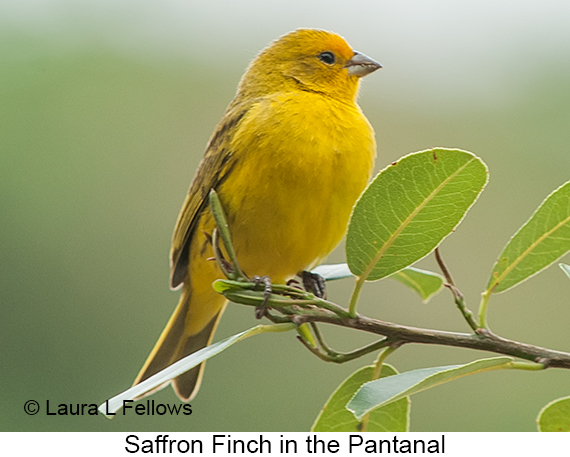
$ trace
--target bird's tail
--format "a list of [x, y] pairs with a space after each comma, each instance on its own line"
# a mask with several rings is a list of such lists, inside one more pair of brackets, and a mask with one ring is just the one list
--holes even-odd
[[[133, 384], [138, 384], [182, 358], [195, 352], [209, 345], [212, 339], [225, 305], [225, 299], [211, 290], [213, 294], [209, 298], [216, 303], [207, 303], [208, 307], [203, 303], [194, 303], [191, 287], [183, 287], [179, 304], [170, 319]], [[205, 362], [198, 366], [180, 375], [172, 381], [176, 394], [184, 401], [189, 401], [195, 396], [199, 388], [204, 370]], [[201, 328], [193, 331], [191, 307], [210, 310], [212, 315]], [[141, 398], [165, 387], [162, 385], [140, 397]]]

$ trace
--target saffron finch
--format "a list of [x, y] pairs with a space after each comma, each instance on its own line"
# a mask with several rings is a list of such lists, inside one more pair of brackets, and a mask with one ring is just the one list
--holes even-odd
[[[210, 139], [203, 158], [194, 177], [176, 224], [171, 249], [171, 287], [183, 286], [179, 304], [135, 381], [137, 384], [180, 359], [210, 344], [227, 301], [213, 290], [211, 282], [223, 276], [213, 257], [210, 235], [215, 226], [208, 204], [209, 190], [215, 189], [225, 210], [236, 254], [242, 269], [247, 275], [268, 276], [275, 283], [282, 282], [315, 265], [330, 253], [344, 236], [351, 209], [370, 178], [376, 154], [376, 146], [373, 129], [356, 102], [360, 78], [380, 68], [379, 64], [363, 54], [354, 51], [341, 36], [323, 30], [299, 29], [283, 36], [264, 49], [251, 63], [240, 81], [236, 94]], [[204, 368], [203, 364], [175, 378], [172, 382], [177, 395], [185, 401], [192, 399], [199, 388]]]

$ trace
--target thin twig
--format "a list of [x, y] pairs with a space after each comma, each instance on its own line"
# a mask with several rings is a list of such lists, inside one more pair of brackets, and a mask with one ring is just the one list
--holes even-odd
[[339, 364], [347, 362], [371, 353], [390, 345], [389, 339], [385, 338], [353, 351], [346, 353], [339, 353], [328, 348], [328, 350], [323, 349], [323, 350], [313, 346], [307, 341], [299, 336], [297, 338], [314, 354], [323, 360], [329, 362], [337, 363]]
[[440, 247], [436, 247], [434, 252], [436, 260], [448, 284], [455, 286], [455, 284], [450, 272], [442, 258], [439, 248]]
[[435, 248], [435, 258], [447, 282], [445, 285], [452, 293], [455, 303], [470, 327], [476, 332], [480, 329], [480, 325], [476, 321], [472, 312], [467, 306], [464, 299], [464, 296], [456, 286], [450, 272], [445, 263], [438, 248]]

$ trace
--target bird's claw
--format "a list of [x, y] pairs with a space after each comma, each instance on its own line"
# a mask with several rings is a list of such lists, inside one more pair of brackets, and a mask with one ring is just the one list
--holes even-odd
[[263, 285], [264, 287], [263, 293], [264, 297], [263, 301], [260, 305], [255, 308], [255, 316], [258, 320], [265, 316], [266, 312], [267, 312], [267, 308], [266, 304], [272, 292], [272, 286], [270, 278], [267, 276], [261, 276], [255, 275], [252, 279], [254, 285]]
[[326, 298], [326, 284], [324, 278], [318, 274], [312, 273], [308, 271], [302, 271], [299, 276], [301, 277], [303, 285], [306, 291], [313, 293], [316, 297], [321, 298]]

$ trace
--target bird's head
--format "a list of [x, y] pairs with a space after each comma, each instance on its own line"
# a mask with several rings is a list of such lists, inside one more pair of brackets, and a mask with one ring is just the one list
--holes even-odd
[[279, 38], [260, 53], [250, 65], [241, 82], [238, 91], [240, 95], [248, 97], [261, 96], [288, 90], [302, 90], [320, 93], [333, 97], [346, 100], [355, 100], [358, 91], [359, 79], [381, 67], [378, 63], [363, 54], [354, 51], [343, 38], [336, 34], [322, 30], [298, 29]]

